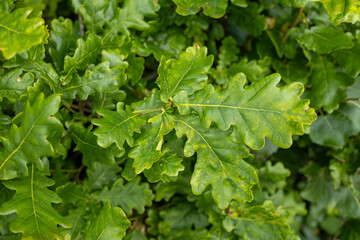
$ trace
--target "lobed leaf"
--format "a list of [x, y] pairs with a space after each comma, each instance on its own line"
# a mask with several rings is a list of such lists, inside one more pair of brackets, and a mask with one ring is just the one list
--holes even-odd
[[206, 129], [201, 126], [199, 118], [193, 114], [188, 116], [173, 117], [174, 120], [176, 133], [179, 138], [186, 134], [188, 139], [185, 145], [184, 153], [186, 157], [190, 157], [197, 151], [197, 160], [191, 182], [192, 190], [194, 194], [199, 195], [210, 185], [212, 186], [212, 194], [219, 207], [223, 209], [227, 207], [232, 199], [242, 202], [252, 201], [252, 197], [251, 187], [258, 181], [256, 173], [252, 166], [242, 159], [249, 156], [249, 151], [244, 145], [231, 141], [230, 136], [231, 130], [225, 131], [215, 128]]
[[353, 39], [352, 35], [347, 34], [340, 30], [332, 27], [322, 26], [314, 26], [310, 30], [306, 29], [304, 33], [300, 34], [297, 40], [302, 44], [308, 49], [315, 51], [321, 54], [325, 54], [333, 52], [334, 50], [351, 48], [354, 46]]
[[134, 142], [133, 135], [134, 132], [140, 133], [140, 128], [147, 123], [141, 118], [139, 114], [133, 113], [129, 106], [126, 106], [126, 110], [123, 110], [124, 103], [118, 103], [116, 111], [111, 111], [106, 109], [100, 110], [97, 113], [104, 117], [100, 119], [93, 119], [92, 123], [99, 126], [93, 133], [98, 137], [98, 143], [100, 146], [105, 148], [111, 146], [112, 143], [116, 143], [117, 147], [121, 150], [123, 149], [123, 145], [125, 141], [132, 147]]
[[173, 120], [170, 115], [163, 113], [157, 115], [149, 120], [149, 123], [151, 123], [150, 129], [143, 131], [141, 136], [135, 141], [134, 148], [130, 151], [128, 156], [134, 159], [133, 166], [135, 169], [135, 173], [137, 174], [141, 173], [144, 169], [148, 169], [152, 167], [153, 163], [158, 162], [163, 155], [161, 151], [162, 146], [164, 141], [163, 137], [167, 134], [172, 130], [174, 125]]
[[124, 181], [121, 177], [116, 181], [115, 181], [110, 190], [107, 186], [100, 192], [95, 193], [91, 195], [93, 199], [105, 202], [109, 201], [112, 205], [119, 206], [128, 214], [132, 214], [131, 213], [134, 208], [138, 213], [143, 213], [145, 210], [145, 206], [150, 206], [154, 197], [148, 183], [140, 183], [140, 177], [138, 177], [133, 180], [125, 184], [124, 185]]
[[12, 101], [15, 100], [19, 100], [21, 95], [25, 94], [27, 92], [27, 88], [32, 85], [34, 81], [34, 76], [30, 73], [26, 73], [21, 77], [19, 76], [23, 73], [21, 69], [18, 68], [11, 71], [10, 71], [3, 75], [0, 75], [0, 102], [4, 97]]
[[228, 232], [235, 230], [235, 234], [243, 239], [247, 240], [256, 238], [257, 239], [271, 240], [272, 239], [300, 239], [292, 233], [291, 234], [290, 226], [286, 223], [286, 219], [282, 217], [275, 212], [274, 207], [272, 202], [268, 200], [261, 205], [257, 206], [252, 206], [239, 209], [225, 218], [223, 222], [225, 228]]
[[156, 82], [160, 89], [161, 101], [166, 102], [172, 99], [178, 92], [183, 91], [187, 92], [188, 94], [192, 94], [193, 92], [202, 88], [206, 85], [207, 77], [206, 73], [207, 73], [212, 65], [213, 61], [213, 56], [207, 56], [207, 48], [205, 47], [194, 46], [186, 49], [186, 51], [180, 54], [177, 60], [166, 60], [165, 57], [161, 57], [159, 68], [158, 70], [159, 76], [156, 81]]
[[360, 20], [360, 4], [358, 0], [312, 0], [315, 1], [319, 1], [324, 5], [326, 10], [328, 13], [330, 22], [334, 25], [338, 25], [342, 22], [350, 22], [355, 23], [355, 22]]
[[311, 87], [310, 91], [308, 92], [308, 96], [311, 100], [311, 105], [317, 109], [324, 108], [324, 110], [330, 113], [338, 108], [340, 102], [346, 99], [346, 93], [345, 88], [353, 84], [354, 82], [354, 78], [350, 77], [343, 72], [339, 72], [335, 66], [328, 57], [321, 55], [317, 55], [313, 61], [313, 73], [309, 80]]
[[69, 19], [60, 18], [58, 19], [54, 19], [51, 23], [50, 40], [50, 44], [49, 53], [52, 58], [54, 65], [59, 72], [64, 71], [64, 59], [67, 54], [72, 50], [76, 48], [76, 41], [80, 36], [80, 32], [75, 30], [77, 30], [75, 26], [73, 26], [73, 22]]
[[44, 19], [40, 17], [33, 17], [30, 15], [32, 11], [30, 8], [19, 8], [10, 13], [6, 11], [0, 10], [0, 49], [2, 52], [5, 59], [9, 59], [13, 57], [17, 53], [21, 53], [30, 49], [30, 48], [43, 42], [43, 38], [47, 33], [44, 23]]
[[68, 84], [72, 80], [68, 78], [75, 73], [77, 69], [84, 70], [87, 68], [88, 64], [94, 62], [94, 61], [101, 50], [100, 47], [100, 38], [93, 34], [89, 34], [85, 42], [82, 38], [77, 40], [77, 47], [75, 53], [73, 57], [67, 55], [64, 60], [64, 75], [61, 79], [61, 83], [64, 85]]
[[226, 0], [200, 0], [196, 1], [188, 0], [173, 0], [173, 1], [177, 6], [176, 12], [179, 14], [184, 16], [196, 14], [202, 8], [204, 12], [204, 14], [213, 18], [218, 18], [222, 17], [225, 13], [228, 5], [228, 1]]
[[1, 140], [3, 147], [0, 152], [0, 179], [5, 180], [15, 178], [19, 176], [28, 174], [26, 164], [32, 162], [41, 165], [40, 158], [45, 156], [49, 156], [53, 154], [53, 148], [47, 138], [51, 129], [54, 128], [61, 127], [61, 123], [56, 118], [52, 117], [58, 110], [60, 102], [60, 97], [57, 95], [52, 95], [44, 99], [44, 94], [40, 93], [33, 104], [26, 103], [20, 127], [14, 124], [11, 127], [9, 133], [9, 138], [1, 138]]
[[0, 215], [7, 215], [13, 213], [17, 213], [15, 219], [11, 222], [10, 227], [11, 231], [17, 233], [21, 232], [24, 239], [35, 240], [62, 239], [63, 237], [56, 225], [60, 225], [68, 229], [71, 225], [66, 219], [53, 209], [52, 203], [60, 203], [61, 199], [53, 192], [46, 187], [52, 186], [55, 182], [53, 180], [46, 177], [41, 171], [36, 169], [35, 165], [31, 164], [28, 176], [14, 180], [4, 181], [3, 183], [6, 187], [16, 191], [14, 197], [0, 206]]
[[128, 228], [132, 225], [124, 213], [120, 208], [116, 207], [111, 207], [110, 203], [106, 203], [95, 220], [91, 224], [86, 230], [85, 233], [84, 239], [89, 240], [100, 240], [117, 239], [121, 240], [125, 235], [127, 227]]
[[83, 76], [79, 77], [74, 77], [70, 84], [67, 85], [62, 88], [63, 93], [65, 98], [73, 99], [77, 94], [81, 100], [86, 100], [89, 95], [100, 94], [106, 92], [112, 92], [116, 90], [121, 86], [125, 84], [126, 77], [123, 71], [117, 68], [109, 68], [109, 62], [99, 63], [93, 70], [87, 70]]
[[107, 148], [100, 147], [97, 143], [97, 137], [91, 132], [92, 126], [87, 129], [85, 129], [82, 125], [78, 124], [72, 124], [69, 129], [74, 142], [75, 142], [76, 146], [74, 149], [75, 152], [77, 150], [81, 152], [83, 156], [82, 160], [83, 164], [91, 168], [95, 167], [95, 162], [100, 162], [101, 164], [114, 165], [115, 161], [114, 157], [119, 157], [124, 153], [119, 150], [114, 144]]
[[129, 28], [140, 30], [144, 30], [149, 28], [149, 24], [143, 20], [145, 16], [156, 16], [155, 12], [159, 10], [160, 7], [156, 1], [150, 0], [126, 0], [123, 5], [123, 8], [117, 9], [115, 16], [109, 23], [109, 27], [105, 31], [105, 33], [102, 39], [104, 43], [108, 41], [112, 38], [116, 36], [119, 32], [130, 35]]
[[330, 146], [335, 148], [339, 148], [344, 146], [348, 138], [355, 135], [360, 132], [360, 104], [354, 101], [350, 101], [341, 104], [339, 109], [331, 114], [323, 116], [319, 116], [318, 120], [314, 122], [311, 128], [310, 135], [311, 140], [316, 143], [320, 145], [326, 146]]
[[292, 141], [291, 135], [295, 134], [300, 135], [304, 134], [304, 130], [303, 126], [312, 122], [317, 118], [313, 109], [309, 109], [309, 100], [301, 100], [299, 98], [303, 91], [303, 85], [300, 83], [295, 83], [279, 88], [276, 87], [280, 80], [279, 74], [274, 74], [257, 81], [248, 87], [244, 89], [246, 78], [244, 74], [240, 73], [233, 78], [226, 89], [222, 91], [216, 91], [212, 85], [207, 85], [203, 90], [199, 91], [189, 98], [184, 91], [174, 97], [174, 102], [178, 108], [181, 114], [188, 114], [191, 110], [195, 110], [199, 114], [202, 124], [205, 128], [209, 128], [212, 122], [215, 122], [220, 129], [226, 130], [233, 126], [235, 127], [247, 145], [254, 149], [259, 149], [263, 147], [265, 142], [264, 138], [267, 137], [276, 145], [285, 148], [291, 147]]

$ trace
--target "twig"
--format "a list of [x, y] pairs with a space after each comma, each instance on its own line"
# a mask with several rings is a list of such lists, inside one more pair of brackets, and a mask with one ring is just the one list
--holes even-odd
[[335, 234], [333, 238], [333, 240], [337, 240], [339, 234], [342, 227], [346, 221], [346, 218], [342, 218], [341, 222], [340, 223], [336, 233]]
[[81, 37], [83, 37], [85, 33], [84, 28], [82, 16], [79, 12], [78, 17], [80, 29]]
[[158, 73], [156, 72], [154, 72], [145, 77], [146, 82], [147, 81], [150, 81], [157, 78], [158, 77]]
[[285, 43], [289, 36], [290, 30], [299, 24], [301, 16], [303, 12], [304, 8], [299, 8], [298, 11], [297, 15], [295, 19], [291, 25], [289, 27], [286, 33], [281, 42], [284, 43]]
[[74, 179], [76, 182], [80, 182], [80, 181], [79, 177], [81, 173], [85, 166], [85, 165], [82, 164], [80, 168], [78, 168], [77, 173], [74, 178]]
[[349, 98], [344, 101], [356, 101], [360, 100], [360, 98]]

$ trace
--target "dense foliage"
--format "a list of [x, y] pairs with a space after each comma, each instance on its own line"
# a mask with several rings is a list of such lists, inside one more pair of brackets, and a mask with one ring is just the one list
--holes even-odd
[[48, 240], [53, 239], [264, 239], [360, 239], [360, 76], [360, 6], [359, 0], [132, 0], [0, 0], [0, 239]]

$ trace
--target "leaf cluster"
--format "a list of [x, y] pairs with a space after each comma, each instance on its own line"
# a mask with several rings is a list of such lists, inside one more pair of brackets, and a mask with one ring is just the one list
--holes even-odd
[[360, 213], [360, 68], [360, 3], [356, 0], [230, 0], [85, 0], [27, 1], [0, 0], [0, 239], [105, 239], [359, 239]]

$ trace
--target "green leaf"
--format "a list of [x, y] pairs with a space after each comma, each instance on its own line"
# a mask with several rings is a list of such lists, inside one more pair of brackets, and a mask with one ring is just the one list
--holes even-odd
[[303, 58], [298, 58], [293, 60], [289, 61], [285, 64], [279, 60], [275, 59], [273, 59], [272, 64], [273, 68], [282, 76], [282, 80], [287, 84], [290, 84], [294, 82], [300, 82], [304, 85], [306, 85], [307, 84], [310, 73], [309, 69], [305, 67], [307, 65], [307, 61]]
[[75, 53], [73, 57], [67, 55], [64, 60], [64, 75], [61, 79], [61, 83], [64, 85], [68, 84], [72, 80], [67, 78], [71, 77], [77, 70], [77, 69], [81, 70], [85, 70], [87, 68], [88, 64], [94, 62], [97, 56], [101, 52], [100, 43], [100, 38], [93, 34], [89, 34], [85, 42], [82, 38], [77, 40], [77, 47]]
[[93, 169], [87, 169], [86, 173], [88, 178], [84, 181], [84, 186], [88, 191], [93, 190], [102, 189], [104, 186], [109, 185], [117, 179], [117, 173], [121, 171], [121, 169], [117, 164], [113, 165], [108, 165], [100, 164], [99, 162], [95, 162], [94, 167]]
[[116, 207], [111, 207], [110, 203], [106, 203], [95, 220], [91, 224], [87, 230], [86, 228], [84, 239], [89, 240], [95, 240], [122, 239], [125, 235], [127, 227], [128, 228], [132, 225], [124, 213], [120, 208]]
[[116, 111], [111, 111], [106, 109], [100, 110], [97, 113], [104, 117], [100, 119], [93, 119], [92, 123], [99, 126], [93, 133], [98, 137], [98, 143], [100, 146], [105, 148], [111, 146], [111, 144], [115, 142], [118, 148], [121, 150], [123, 149], [123, 145], [126, 140], [129, 145], [133, 146], [134, 142], [133, 135], [134, 132], [140, 133], [140, 128], [147, 123], [136, 113], [134, 114], [129, 106], [126, 106], [126, 110], [123, 110], [124, 103], [118, 103]]
[[124, 181], [121, 177], [116, 181], [115, 181], [110, 190], [106, 187], [100, 192], [92, 194], [91, 197], [96, 200], [101, 200], [99, 201], [105, 202], [109, 201], [112, 205], [119, 206], [128, 214], [132, 214], [131, 213], [134, 208], [138, 213], [143, 213], [145, 210], [145, 206], [151, 206], [152, 201], [154, 197], [148, 183], [140, 183], [140, 177], [138, 177], [133, 180], [125, 184], [124, 185]]
[[355, 135], [360, 132], [360, 105], [354, 101], [350, 101], [341, 104], [339, 109], [331, 114], [322, 116], [319, 116], [318, 120], [314, 122], [311, 128], [310, 135], [311, 140], [316, 143], [320, 145], [333, 147], [338, 148], [343, 147], [349, 137]]
[[10, 71], [3, 75], [0, 75], [0, 101], [2, 101], [4, 97], [10, 100], [19, 100], [21, 96], [27, 92], [27, 88], [33, 84], [34, 80], [34, 76], [30, 73], [24, 74], [21, 78], [20, 75], [22, 74], [22, 70], [18, 68], [11, 71]]
[[350, 22], [355, 23], [355, 22], [360, 20], [360, 10], [359, 1], [357, 0], [317, 0], [315, 1], [320, 1], [325, 7], [325, 8], [328, 13], [330, 21], [332, 24], [337, 25], [341, 23], [342, 22]]
[[40, 17], [29, 17], [32, 11], [30, 8], [19, 8], [10, 13], [5, 11], [0, 11], [0, 49], [6, 59], [10, 59], [17, 53], [21, 53], [30, 49], [30, 48], [43, 42], [43, 38], [47, 33], [47, 31], [44, 24], [44, 20]]
[[46, 188], [53, 185], [54, 181], [44, 176], [42, 172], [36, 169], [35, 165], [31, 164], [28, 176], [14, 180], [4, 181], [3, 183], [6, 187], [16, 191], [14, 197], [9, 201], [2, 204], [0, 210], [0, 215], [6, 215], [17, 212], [16, 218], [11, 222], [10, 227], [11, 231], [18, 233], [22, 233], [22, 237], [30, 240], [49, 239], [61, 239], [63, 238], [57, 227], [58, 224], [68, 229], [71, 225], [60, 214], [53, 209], [52, 203], [60, 203], [61, 199], [53, 192]]
[[59, 84], [59, 76], [50, 63], [46, 63], [43, 61], [30, 58], [29, 57], [23, 65], [22, 64], [22, 69], [26, 71], [32, 72], [41, 76], [41, 78], [45, 79], [47, 83], [56, 94], [57, 90], [57, 84]]
[[337, 109], [339, 107], [339, 103], [346, 98], [346, 92], [344, 88], [353, 84], [355, 80], [342, 72], [337, 71], [337, 69], [327, 56], [317, 55], [313, 61], [313, 73], [309, 80], [311, 87], [310, 91], [308, 92], [308, 96], [311, 100], [311, 106], [312, 106], [318, 109], [322, 108], [326, 111], [330, 113]]
[[76, 47], [76, 41], [80, 36], [80, 32], [76, 28], [74, 29], [72, 21], [69, 19], [60, 18], [58, 19], [54, 19], [51, 23], [50, 40], [50, 44], [49, 53], [53, 60], [56, 69], [60, 72], [64, 70], [64, 60], [65, 56], [70, 52], [68, 51], [74, 51]]
[[355, 43], [354, 47], [350, 49], [341, 49], [337, 51], [333, 52], [332, 56], [333, 56], [335, 61], [339, 63], [341, 67], [345, 69], [349, 76], [356, 77], [360, 72], [360, 68], [359, 64], [356, 63], [360, 60], [360, 41], [359, 43], [360, 33]]
[[87, 129], [85, 129], [82, 125], [78, 124], [72, 124], [69, 129], [72, 137], [76, 145], [74, 151], [78, 150], [82, 153], [83, 157], [82, 161], [84, 165], [85, 165], [91, 168], [95, 167], [95, 162], [98, 161], [102, 164], [113, 165], [115, 161], [114, 157], [120, 157], [123, 153], [117, 148], [115, 144], [112, 145], [108, 148], [101, 148], [97, 143], [97, 137], [91, 132], [92, 126]]
[[143, 20], [145, 16], [149, 17], [156, 16], [155, 12], [159, 10], [160, 6], [158, 5], [157, 1], [149, 0], [125, 0], [122, 8], [117, 9], [115, 16], [110, 22], [108, 27], [105, 31], [105, 33], [102, 39], [102, 42], [106, 42], [110, 39], [115, 36], [120, 32], [128, 35], [130, 34], [129, 29], [130, 28], [138, 30], [145, 30], [149, 28], [149, 24]]
[[40, 158], [44, 156], [49, 156], [53, 154], [53, 149], [47, 138], [52, 127], [57, 127], [62, 124], [55, 118], [51, 116], [58, 111], [58, 109], [60, 102], [60, 97], [57, 95], [50, 96], [44, 99], [44, 94], [40, 93], [36, 99], [34, 104], [27, 103], [24, 110], [22, 123], [19, 127], [13, 124], [9, 132], [9, 138], [2, 138], [1, 140], [3, 147], [0, 152], [0, 179], [10, 179], [27, 174], [27, 169], [26, 164], [30, 162], [42, 165], [40, 162]]
[[244, 208], [240, 207], [231, 214], [225, 218], [223, 224], [225, 228], [228, 232], [235, 230], [234, 233], [239, 237], [246, 240], [255, 239], [262, 239], [266, 240], [279, 239], [299, 239], [296, 235], [292, 234], [290, 230], [290, 226], [287, 224], [285, 219], [275, 212], [273, 204], [271, 201], [265, 201], [262, 205], [245, 207]]
[[177, 5], [176, 12], [179, 14], [184, 16], [196, 14], [202, 8], [204, 12], [204, 14], [213, 18], [218, 18], [222, 17], [225, 13], [228, 5], [228, 1], [226, 0], [200, 0], [196, 1], [188, 0], [173, 0], [173, 2]]
[[300, 34], [298, 38], [299, 43], [304, 45], [307, 49], [312, 50], [321, 54], [327, 54], [339, 49], [346, 49], [354, 47], [353, 38], [351, 34], [347, 34], [340, 30], [332, 27], [322, 26], [314, 26], [310, 30], [306, 29], [304, 33]]
[[342, 239], [348, 239], [355, 240], [360, 238], [360, 230], [358, 227], [360, 223], [360, 220], [356, 219], [351, 219], [347, 221], [346, 222], [342, 228], [339, 236]]
[[231, 0], [231, 3], [240, 7], [247, 7], [248, 5], [246, 1], [247, 0]]
[[305, 7], [307, 5], [308, 1], [309, 0], [278, 0], [279, 3], [287, 7], [297, 7], [295, 8]]
[[[192, 230], [193, 228], [198, 229], [203, 229], [209, 225], [206, 216], [197, 209], [194, 203], [190, 203], [186, 201], [182, 201], [181, 203], [174, 206], [168, 209], [165, 209], [160, 212], [160, 215], [163, 219], [163, 221], [159, 223], [159, 229], [163, 235], [168, 236], [176, 236], [185, 234], [180, 232], [184, 231], [187, 232]], [[189, 239], [189, 238], [182, 238], [179, 236], [179, 238], [173, 238], [176, 239]], [[198, 239], [204, 239], [203, 237]], [[191, 240], [195, 238], [190, 238]]]
[[284, 168], [284, 165], [280, 162], [277, 163], [273, 165], [272, 166], [270, 161], [266, 161], [265, 166], [261, 168], [260, 169], [259, 175], [260, 183], [262, 187], [267, 189], [271, 194], [274, 194], [276, 189], [283, 189], [286, 185], [286, 178], [290, 176], [290, 172], [288, 169]]
[[145, 66], [144, 67], [145, 61], [145, 59], [140, 57], [136, 57], [135, 54], [131, 53], [131, 55], [130, 53], [126, 59], [126, 62], [128, 62], [128, 67], [126, 68], [126, 72], [128, 75], [132, 85], [134, 85], [141, 80], [141, 77], [143, 73]]
[[197, 160], [191, 182], [192, 190], [194, 194], [199, 195], [206, 189], [208, 185], [212, 185], [212, 195], [220, 208], [226, 208], [232, 199], [242, 202], [251, 201], [253, 197], [251, 190], [252, 185], [256, 184], [258, 179], [255, 171], [252, 166], [245, 162], [242, 158], [249, 156], [249, 152], [244, 145], [231, 141], [230, 137], [232, 130], [225, 131], [215, 128], [205, 129], [200, 124], [199, 117], [192, 115], [174, 118], [176, 134], [180, 138], [185, 134], [188, 139], [185, 145], [184, 153], [186, 157], [190, 157], [197, 151]]
[[165, 60], [165, 56], [161, 58], [159, 67], [158, 72], [159, 76], [156, 81], [157, 85], [160, 87], [161, 99], [164, 103], [173, 98], [178, 92], [183, 91], [187, 92], [188, 94], [192, 94], [193, 92], [202, 88], [206, 85], [207, 77], [206, 73], [207, 73], [212, 65], [213, 61], [213, 56], [207, 56], [207, 48], [205, 47], [194, 46], [186, 49], [186, 51], [180, 54], [177, 60], [172, 59], [168, 60]]
[[151, 93], [150, 96], [145, 98], [144, 100], [136, 102], [132, 104], [132, 108], [135, 109], [134, 113], [141, 114], [146, 114], [152, 116], [155, 116], [151, 114], [158, 114], [158, 113], [163, 111], [164, 106], [163, 108], [164, 103], [161, 101], [160, 97], [160, 93], [158, 89], [154, 88]]
[[181, 164], [182, 160], [182, 159], [177, 156], [177, 155], [173, 153], [168, 153], [170, 154], [165, 154], [161, 157], [159, 161], [155, 162], [151, 168], [147, 169], [143, 172], [145, 176], [149, 182], [156, 182], [160, 181], [163, 177], [163, 175], [172, 176], [177, 176], [179, 171], [180, 171], [184, 170], [184, 166]]
[[280, 74], [274, 74], [257, 81], [248, 87], [244, 89], [246, 78], [244, 74], [240, 73], [233, 78], [226, 89], [222, 91], [216, 91], [212, 85], [208, 85], [189, 99], [183, 91], [174, 98], [174, 102], [178, 107], [181, 114], [187, 114], [193, 109], [199, 114], [202, 124], [205, 128], [209, 128], [212, 122], [216, 123], [221, 130], [228, 130], [230, 126], [234, 126], [241, 136], [244, 142], [253, 149], [259, 149], [263, 147], [265, 142], [264, 138], [267, 137], [276, 145], [285, 148], [291, 147], [292, 141], [291, 134], [301, 135], [304, 134], [304, 124], [309, 124], [316, 119], [314, 109], [308, 108], [309, 100], [304, 100], [299, 98], [304, 89], [302, 83], [295, 83], [279, 88], [276, 87], [280, 80]]
[[109, 68], [109, 62], [99, 63], [93, 70], [87, 70], [83, 77], [75, 77], [71, 83], [63, 87], [62, 90], [65, 98], [73, 99], [77, 94], [81, 100], [86, 100], [89, 95], [99, 94], [108, 92], [112, 92], [116, 90], [121, 86], [125, 84], [126, 77], [123, 71], [117, 68]]
[[89, 31], [96, 33], [101, 31], [106, 21], [105, 12], [109, 6], [109, 2], [106, 0], [100, 1], [88, 0], [84, 0], [81, 6], [79, 6], [79, 11], [83, 17], [83, 21], [86, 28]]
[[163, 137], [167, 134], [173, 129], [174, 123], [172, 118], [168, 114], [164, 113], [163, 114], [159, 114], [149, 120], [149, 122], [151, 125], [150, 129], [143, 131], [141, 136], [135, 140], [134, 148], [129, 152], [129, 157], [134, 159], [133, 166], [135, 169], [135, 173], [137, 174], [141, 173], [144, 169], [150, 169], [154, 162], [159, 161], [163, 154], [161, 150], [164, 141]]
[[229, 7], [229, 20], [237, 26], [242, 30], [249, 32], [256, 36], [260, 35], [263, 31], [267, 29], [267, 26], [265, 16], [260, 14], [263, 10], [263, 6], [255, 2], [250, 1], [252, 2], [248, 2], [248, 4], [247, 8], [236, 7], [234, 6]]
[[241, 50], [237, 47], [237, 43], [235, 39], [231, 36], [224, 38], [221, 43], [222, 44], [219, 50], [219, 56], [218, 67], [220, 70], [224, 69], [228, 66], [229, 66], [234, 62], [238, 60], [238, 55], [240, 51]]

